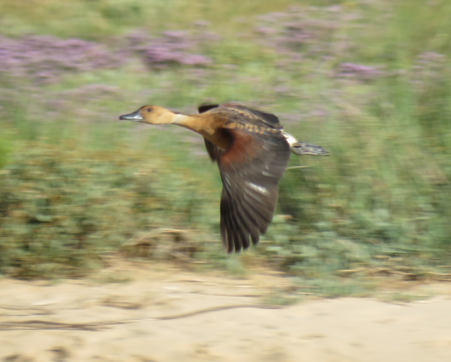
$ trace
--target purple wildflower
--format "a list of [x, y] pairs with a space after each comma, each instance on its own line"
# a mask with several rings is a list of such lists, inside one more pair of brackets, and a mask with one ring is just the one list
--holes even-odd
[[417, 56], [416, 60], [414, 64], [411, 69], [411, 82], [414, 87], [417, 91], [422, 91], [431, 86], [443, 80], [443, 76], [446, 72], [446, 58], [444, 55], [434, 52], [424, 52]]
[[360, 64], [352, 63], [340, 63], [337, 68], [335, 72], [335, 76], [341, 78], [347, 78], [365, 81], [369, 81], [379, 77], [384, 74], [381, 70], [375, 67]]
[[146, 66], [151, 69], [160, 69], [169, 67], [173, 65], [182, 65], [194, 67], [204, 67], [210, 65], [213, 61], [208, 57], [199, 53], [202, 43], [210, 42], [218, 38], [213, 34], [208, 32], [195, 33], [184, 31], [165, 31], [157, 38], [140, 34], [129, 36], [130, 42], [130, 50], [138, 55], [143, 61]]
[[115, 68], [121, 66], [123, 62], [119, 57], [100, 44], [79, 39], [69, 39], [65, 40], [56, 38], [51, 36], [26, 36], [19, 39], [12, 39], [5, 37], [0, 37], [0, 72], [4, 72], [13, 77], [28, 77], [35, 81], [42, 83], [56, 82], [63, 72], [71, 72], [75, 73], [105, 68]]

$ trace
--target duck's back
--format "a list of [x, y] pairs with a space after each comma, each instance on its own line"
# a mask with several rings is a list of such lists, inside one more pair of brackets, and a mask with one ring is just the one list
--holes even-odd
[[198, 107], [199, 113], [211, 112], [211, 113], [223, 116], [229, 122], [233, 122], [245, 124], [251, 124], [260, 127], [266, 127], [274, 129], [283, 129], [277, 116], [272, 114], [253, 109], [240, 105], [230, 103], [226, 104], [205, 104]]

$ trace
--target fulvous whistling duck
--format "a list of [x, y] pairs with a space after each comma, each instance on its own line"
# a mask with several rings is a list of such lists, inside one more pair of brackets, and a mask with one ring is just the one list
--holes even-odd
[[258, 243], [260, 234], [264, 234], [272, 220], [278, 194], [278, 184], [287, 166], [290, 154], [290, 150], [297, 155], [328, 155], [328, 152], [321, 147], [297, 141], [294, 137], [284, 132], [278, 118], [274, 115], [234, 104], [209, 104], [199, 106], [199, 115], [186, 115], [173, 112], [161, 107], [150, 105], [143, 106], [133, 113], [120, 116], [120, 120], [129, 120], [152, 124], [174, 124], [188, 128], [204, 137], [206, 148], [211, 159], [218, 164], [223, 185], [220, 207], [221, 220], [220, 227], [222, 240], [225, 248], [229, 253], [250, 247], [250, 238], [254, 245]]

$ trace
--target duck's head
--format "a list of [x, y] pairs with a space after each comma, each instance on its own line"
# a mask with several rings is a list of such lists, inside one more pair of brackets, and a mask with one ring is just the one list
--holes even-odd
[[122, 115], [118, 118], [121, 120], [128, 120], [152, 124], [169, 124], [173, 123], [175, 118], [176, 114], [164, 108], [156, 106], [151, 105], [143, 106], [133, 113]]

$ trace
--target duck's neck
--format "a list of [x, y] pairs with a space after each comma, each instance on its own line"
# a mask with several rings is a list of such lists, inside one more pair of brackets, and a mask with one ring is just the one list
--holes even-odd
[[199, 122], [200, 120], [198, 116], [193, 116], [180, 114], [176, 114], [172, 121], [172, 124], [175, 124], [192, 130], [198, 133], [202, 133], [202, 124]]
[[186, 115], [177, 114], [173, 119], [172, 124], [176, 124], [183, 127], [187, 128], [201, 135], [206, 139], [215, 145], [225, 150], [230, 146], [231, 140], [229, 133], [220, 128], [216, 127], [217, 122], [213, 122], [211, 118], [206, 117], [205, 114], [195, 115], [190, 116]]

